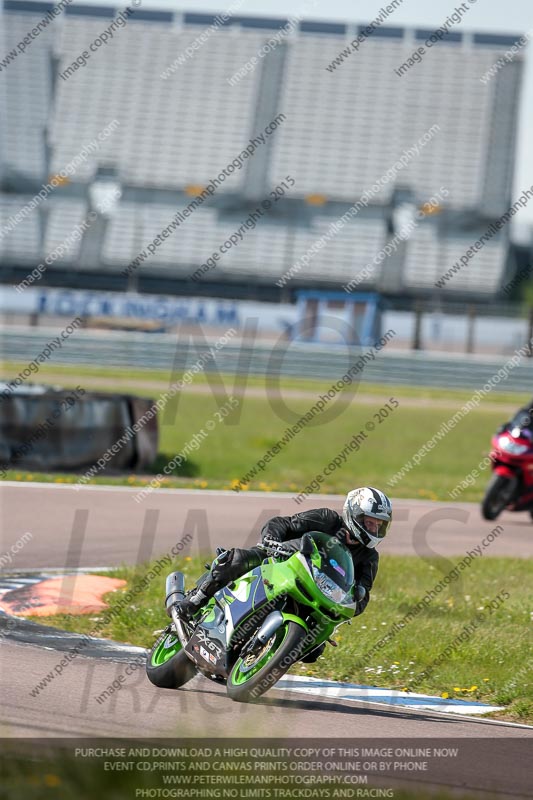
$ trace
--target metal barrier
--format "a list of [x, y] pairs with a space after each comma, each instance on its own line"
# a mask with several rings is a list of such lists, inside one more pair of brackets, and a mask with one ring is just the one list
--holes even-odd
[[[176, 377], [194, 363], [216, 340], [195, 338], [178, 340], [175, 335], [78, 330], [50, 358], [50, 364], [75, 364], [96, 367], [118, 367], [134, 369], [175, 370]], [[336, 345], [331, 347], [282, 341], [275, 344], [258, 341], [252, 344], [244, 342], [236, 343], [235, 339], [216, 352], [205, 364], [204, 371], [262, 376], [271, 381], [281, 376], [337, 381], [369, 348]], [[386, 347], [368, 362], [357, 376], [363, 382], [476, 390], [481, 387], [504, 366], [513, 354], [489, 357], [420, 352], [392, 351]], [[27, 363], [37, 356], [57, 334], [56, 329], [34, 328], [4, 328], [1, 334], [3, 356], [5, 360]], [[510, 369], [507, 377], [494, 387], [494, 391], [533, 392], [533, 359], [523, 358], [518, 366]], [[12, 379], [15, 375], [5, 376]]]

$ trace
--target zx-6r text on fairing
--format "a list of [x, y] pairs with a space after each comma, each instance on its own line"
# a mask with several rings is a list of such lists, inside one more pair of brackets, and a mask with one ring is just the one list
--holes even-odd
[[154, 645], [147, 659], [147, 674], [151, 682], [161, 688], [180, 688], [198, 672], [212, 679], [226, 684], [229, 697], [236, 701], [247, 702], [260, 696], [278, 681], [294, 663], [331, 637], [337, 626], [353, 617], [364, 589], [355, 585], [352, 558], [347, 549], [334, 537], [321, 533], [304, 534], [300, 551], [289, 556], [283, 545], [271, 542], [266, 549], [263, 563], [216, 593], [193, 623], [183, 621], [177, 614], [175, 603], [184, 597], [184, 574], [175, 571], [167, 577], [167, 613], [173, 620]]

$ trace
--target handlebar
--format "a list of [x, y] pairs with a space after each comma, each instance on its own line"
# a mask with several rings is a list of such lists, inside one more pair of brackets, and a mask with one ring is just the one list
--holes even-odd
[[283, 543], [269, 537], [264, 537], [261, 544], [267, 551], [271, 555], [288, 558], [295, 552], [291, 549], [283, 546]]

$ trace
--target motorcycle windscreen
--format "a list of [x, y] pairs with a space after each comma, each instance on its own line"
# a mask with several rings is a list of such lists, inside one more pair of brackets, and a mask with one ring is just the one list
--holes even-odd
[[337, 602], [341, 602], [344, 595], [349, 594], [355, 580], [353, 562], [351, 555], [348, 551], [334, 536], [316, 532], [309, 534], [317, 546], [321, 561], [321, 565], [315, 570], [326, 584], [333, 584], [339, 589]]
[[519, 428], [521, 432], [531, 430], [533, 427], [533, 421], [529, 413], [523, 409], [520, 409], [506, 426], [506, 430], [511, 430], [514, 428]]

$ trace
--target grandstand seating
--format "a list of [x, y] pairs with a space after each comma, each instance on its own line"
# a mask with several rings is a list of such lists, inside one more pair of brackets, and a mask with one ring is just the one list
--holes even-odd
[[28, 213], [18, 224], [8, 223], [32, 198], [31, 196], [17, 195], [0, 195], [0, 232], [0, 258], [4, 260], [13, 259], [23, 264], [35, 264], [41, 259], [42, 247], [39, 216], [35, 213]]
[[[446, 186], [448, 208], [484, 217], [502, 214], [510, 204], [521, 55], [487, 84], [479, 80], [516, 37], [456, 33], [426, 53], [423, 64], [412, 67], [402, 78], [395, 71], [431, 32], [383, 27], [333, 70], [325, 69], [357, 34], [357, 25], [304, 22], [282, 42], [275, 55], [260, 59], [255, 70], [232, 85], [229, 80], [285, 21], [233, 17], [171, 72], [170, 67], [214, 20], [208, 15], [141, 10], [66, 81], [59, 77], [110, 23], [117, 9], [73, 4], [2, 72], [7, 113], [0, 118], [3, 174], [41, 183], [68, 164], [115, 119], [121, 124], [76, 170], [71, 183], [84, 185], [92, 181], [99, 167], [111, 167], [128, 193], [110, 220], [102, 242], [101, 263], [85, 264], [84, 269], [120, 271], [166, 226], [193, 187], [202, 187], [222, 170], [281, 111], [287, 120], [254, 156], [252, 182], [249, 160], [222, 183], [213, 200], [194, 213], [140, 268], [184, 278], [191, 274], [247, 216], [247, 197], [260, 198], [290, 174], [296, 181], [290, 201], [302, 211], [264, 221], [220, 260], [216, 277], [271, 282], [285, 273], [348, 207], [390, 169], [404, 152], [418, 145], [419, 150], [394, 178], [372, 196], [372, 210], [363, 210], [294, 276], [295, 283], [346, 283], [367, 267], [386, 240], [385, 210], [400, 187], [421, 203]], [[43, 257], [66, 238], [85, 213], [85, 202], [64, 197], [59, 190], [41, 205], [50, 213], [35, 215], [0, 242], [0, 256], [24, 263]], [[406, 291], [429, 288], [467, 248], [467, 235], [452, 232], [439, 239], [434, 225], [422, 225], [405, 246], [401, 271]], [[506, 265], [507, 231], [449, 283], [449, 291], [496, 292]], [[7, 49], [15, 47], [36, 20], [26, 0], [7, 0], [5, 17]], [[312, 193], [336, 204], [309, 215], [302, 201]], [[379, 289], [382, 267], [371, 268], [365, 286]], [[56, 264], [75, 265], [80, 251], [79, 242]], [[17, 199], [3, 197], [0, 209], [5, 215]], [[431, 140], [420, 147], [420, 139], [434, 126]], [[45, 146], [45, 130], [51, 150], [49, 164]], [[41, 243], [40, 218], [47, 223]], [[53, 83], [53, 56], [59, 60]]]
[[75, 230], [83, 230], [78, 228], [86, 216], [87, 210], [86, 203], [78, 199], [55, 199], [48, 204], [48, 219], [45, 231], [44, 252], [48, 254], [54, 252], [54, 264], [75, 264], [79, 255], [81, 240], [76, 236], [71, 236]]
[[[76, 262], [80, 249], [80, 241], [73, 233], [86, 216], [87, 210], [86, 203], [79, 198], [67, 199], [51, 198], [40, 203], [39, 209], [35, 209], [23, 214], [19, 223], [14, 216], [32, 201], [32, 197], [25, 195], [0, 195], [0, 230], [3, 234], [0, 238], [0, 257], [25, 264], [40, 261], [61, 245], [63, 246], [53, 257], [53, 264], [66, 264], [71, 265]], [[40, 214], [43, 215], [44, 236], [42, 235]]]
[[[346, 45], [346, 37], [322, 33], [302, 33], [288, 37], [287, 58], [276, 109], [288, 112], [288, 120], [274, 136], [269, 175], [273, 186], [292, 169], [299, 176], [295, 197], [318, 191], [332, 199], [349, 200], [362, 193], [435, 123], [441, 129], [400, 174], [399, 183], [410, 185], [422, 199], [447, 182], [451, 207], [482, 208], [486, 169], [491, 159], [492, 114], [498, 91], [498, 79], [484, 84], [479, 79], [501, 54], [504, 45], [493, 42], [450, 41], [428, 51], [424, 63], [400, 78], [395, 72], [418, 43], [413, 31], [396, 38], [373, 36], [331, 73], [325, 68]], [[161, 75], [207, 26], [133, 21], [116, 33], [114, 42], [91, 56], [86, 66], [76, 71], [67, 81], [57, 80], [57, 93], [51, 126], [52, 170], [58, 170], [78, 154], [81, 143], [92, 139], [115, 117], [121, 126], [79, 170], [76, 178], [87, 181], [94, 173], [96, 163], [117, 165], [123, 183], [147, 187], [177, 188], [205, 183], [235, 156], [256, 132], [255, 116], [262, 71], [267, 59], [251, 74], [231, 85], [228, 80], [262, 45], [271, 32], [228, 24], [211, 35], [208, 43], [162, 80]], [[59, 72], [63, 72], [106, 26], [106, 19], [66, 14], [8, 68], [9, 112], [14, 114], [15, 98], [24, 98], [15, 129], [36, 140], [29, 150], [31, 161], [38, 160], [38, 131], [47, 123], [46, 110], [50, 96], [49, 66], [45, 59], [50, 45], [60, 57]], [[27, 14], [7, 13], [8, 45], [20, 39], [28, 29]], [[497, 152], [500, 159], [513, 152], [514, 114], [509, 114], [507, 143]], [[220, 192], [241, 190], [246, 176], [243, 169], [222, 185]], [[505, 204], [510, 190], [510, 168], [502, 172], [498, 194]], [[13, 131], [6, 148], [18, 163], [24, 149]], [[387, 202], [394, 187], [391, 182], [378, 200]]]
[[[253, 134], [259, 74], [232, 87], [226, 79], [252, 55], [262, 42], [262, 36], [256, 32], [242, 38], [218, 32], [211, 37], [208, 47], [201, 49], [164, 80], [161, 75], [204, 28], [189, 25], [186, 30], [173, 29], [166, 25], [138, 21], [130, 23], [127, 32], [118, 30], [113, 47], [103, 48], [66, 81], [60, 79], [51, 135], [55, 151], [53, 165], [54, 170], [77, 155], [82, 130], [84, 140], [91, 140], [116, 117], [121, 126], [79, 172], [79, 178], [86, 179], [94, 175], [96, 164], [116, 164], [121, 180], [126, 184], [146, 187], [171, 188], [205, 184], [241, 151]], [[60, 49], [62, 56], [60, 71], [65, 70], [105, 26], [102, 22], [68, 16], [62, 30]], [[221, 193], [242, 190], [245, 172], [241, 169], [223, 183]]]
[[[449, 232], [439, 236], [436, 226], [431, 224], [420, 224], [408, 242], [403, 277], [405, 287], [409, 289], [422, 288], [435, 289], [435, 284], [466, 252], [484, 231], [470, 231], [466, 233]], [[507, 239], [502, 234], [485, 244], [482, 250], [446, 282], [442, 285], [442, 290], [449, 293], [465, 293], [490, 295], [496, 293], [501, 285], [506, 266], [508, 247]]]
[[[8, 65], [0, 80], [0, 99], [2, 106], [0, 117], [0, 137], [3, 168], [22, 177], [39, 181], [44, 179], [46, 165], [45, 148], [46, 134], [52, 97], [50, 53], [55, 32], [49, 29], [42, 32], [27, 50]], [[0, 40], [7, 54], [28, 33], [28, 14], [4, 13], [2, 17], [3, 35]]]
[[[333, 218], [319, 213], [309, 225], [292, 225], [259, 220], [255, 229], [247, 232], [237, 246], [222, 254], [216, 268], [216, 277], [253, 275], [262, 280], [276, 280], [293, 266], [321, 236], [326, 235]], [[227, 240], [228, 236], [240, 227], [243, 218], [235, 216], [221, 218], [215, 209], [199, 209], [156, 250], [155, 254], [141, 264], [140, 271], [145, 272], [155, 269], [171, 269], [183, 277], [188, 276]], [[384, 241], [386, 227], [381, 219], [356, 219], [330, 237], [326, 247], [310, 257], [309, 265], [299, 273], [295, 273], [295, 278], [320, 282], [348, 281], [371, 260]], [[122, 203], [110, 224], [104, 246], [103, 261], [111, 267], [122, 269], [168, 224], [174, 212], [171, 207], [153, 204], [149, 206]]]

